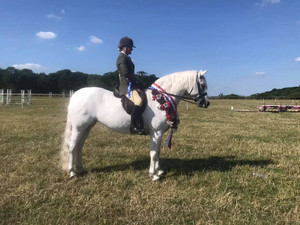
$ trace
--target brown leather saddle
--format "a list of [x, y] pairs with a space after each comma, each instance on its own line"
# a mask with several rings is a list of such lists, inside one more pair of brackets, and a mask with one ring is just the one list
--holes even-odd
[[[134, 105], [134, 103], [124, 95], [120, 95], [119, 90], [119, 82], [113, 89], [113, 93], [115, 97], [120, 98], [121, 98], [122, 105], [124, 110], [130, 115], [131, 115], [132, 109]], [[146, 95], [144, 91], [138, 91], [139, 94], [142, 99], [142, 111], [143, 113], [145, 109], [147, 104], [147, 99]]]

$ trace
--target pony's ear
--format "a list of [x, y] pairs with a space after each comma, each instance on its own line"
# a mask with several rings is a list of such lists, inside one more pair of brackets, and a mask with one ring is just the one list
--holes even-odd
[[199, 72], [200, 76], [202, 76], [208, 71], [206, 70], [200, 70]]

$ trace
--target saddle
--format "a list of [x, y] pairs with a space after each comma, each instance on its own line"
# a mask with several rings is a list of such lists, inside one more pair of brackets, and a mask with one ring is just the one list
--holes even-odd
[[[113, 91], [114, 96], [118, 98], [121, 98], [122, 105], [124, 110], [130, 115], [131, 115], [132, 110], [134, 106], [134, 103], [124, 95], [121, 95], [119, 91], [119, 82], [118, 84], [114, 86]], [[143, 113], [146, 107], [147, 103], [147, 98], [145, 92], [143, 91], [138, 90], [138, 92], [142, 100], [142, 109], [141, 113]]]

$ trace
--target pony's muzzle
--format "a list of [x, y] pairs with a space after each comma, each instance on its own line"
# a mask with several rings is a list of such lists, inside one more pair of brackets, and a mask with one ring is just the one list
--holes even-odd
[[198, 107], [205, 108], [209, 107], [210, 104], [208, 96], [206, 92], [204, 93], [202, 93], [198, 95], [198, 96], [194, 98], [194, 100], [196, 103]]
[[198, 107], [205, 108], [207, 108], [210, 104], [210, 102], [208, 101], [201, 101], [198, 103]]
[[210, 102], [208, 101], [204, 103], [203, 108], [208, 108], [210, 104]]
[[198, 107], [204, 108], [208, 108], [210, 104], [210, 102], [209, 101], [205, 99], [201, 99], [201, 100], [197, 102]]

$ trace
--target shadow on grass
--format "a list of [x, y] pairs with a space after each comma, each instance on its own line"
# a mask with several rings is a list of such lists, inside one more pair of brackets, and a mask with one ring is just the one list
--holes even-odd
[[[271, 160], [242, 160], [236, 159], [236, 157], [231, 156], [229, 157], [213, 157], [202, 159], [179, 159], [175, 158], [161, 159], [161, 165], [162, 169], [166, 172], [172, 172], [173, 176], [181, 174], [186, 175], [192, 175], [196, 172], [217, 171], [224, 172], [232, 170], [235, 166], [241, 166], [264, 167], [275, 163]], [[124, 171], [132, 169], [135, 170], [144, 170], [149, 168], [150, 159], [146, 158], [148, 159], [138, 160], [128, 164], [115, 165], [101, 168], [96, 168], [91, 170], [91, 172], [107, 172]]]

